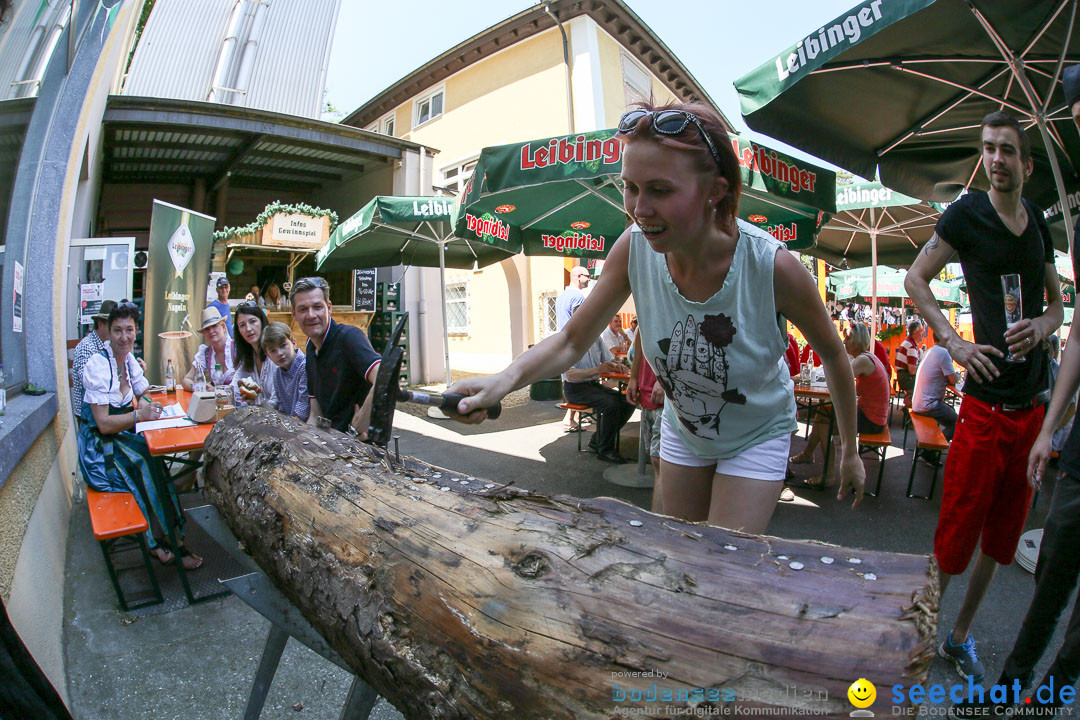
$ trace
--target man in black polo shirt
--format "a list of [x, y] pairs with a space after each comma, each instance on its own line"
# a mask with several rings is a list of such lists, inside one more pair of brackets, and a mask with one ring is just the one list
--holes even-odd
[[365, 333], [354, 326], [338, 324], [332, 320], [328, 284], [321, 277], [299, 279], [292, 288], [291, 301], [293, 318], [308, 337], [306, 352], [306, 370], [308, 389], [311, 400], [311, 411], [308, 422], [315, 425], [320, 417], [328, 418], [331, 428], [344, 432], [352, 425], [363, 440], [367, 437], [372, 399], [370, 391], [376, 379], [381, 357], [373, 348]]
[[[962, 676], [981, 684], [985, 672], [968, 629], [999, 565], [1011, 564], [1031, 500], [1026, 460], [1043, 420], [1049, 363], [1040, 343], [1062, 323], [1063, 310], [1051, 242], [1041, 209], [1022, 198], [1023, 183], [1033, 170], [1029, 138], [1016, 119], [1001, 111], [985, 116], [981, 125], [982, 162], [991, 190], [971, 192], [950, 205], [939, 220], [934, 235], [912, 265], [905, 282], [906, 290], [952, 358], [967, 369], [965, 395], [947, 458], [939, 520], [934, 539], [934, 553], [940, 569], [942, 593], [953, 576], [963, 573], [978, 548], [963, 604], [952, 629], [941, 642], [937, 653], [952, 662]], [[957, 252], [971, 298], [975, 343], [963, 340], [941, 312], [929, 288], [929, 282]], [[1044, 293], [1050, 300], [1044, 311]]]

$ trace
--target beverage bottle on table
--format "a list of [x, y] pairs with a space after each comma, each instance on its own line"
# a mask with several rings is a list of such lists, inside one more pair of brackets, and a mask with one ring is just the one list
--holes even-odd
[[165, 391], [168, 393], [174, 393], [176, 386], [176, 378], [175, 371], [172, 359], [170, 357], [167, 362], [167, 366], [165, 374]]
[[[229, 390], [229, 386], [224, 384], [220, 385], [214, 384], [216, 409], [220, 412], [227, 403], [227, 397]], [[214, 375], [220, 378], [222, 372], [220, 363], [216, 363], [214, 369]]]
[[0, 415], [5, 414], [6, 408], [6, 386], [2, 364], [0, 364]]
[[204, 368], [203, 383], [203, 391], [211, 391], [213, 388], [212, 376], [211, 376], [209, 367]]

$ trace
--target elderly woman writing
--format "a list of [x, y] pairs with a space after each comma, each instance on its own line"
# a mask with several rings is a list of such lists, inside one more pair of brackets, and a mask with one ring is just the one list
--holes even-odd
[[[153, 526], [160, 530], [168, 526], [169, 512], [177, 516], [182, 535], [183, 516], [171, 496], [161, 497], [157, 490], [165, 484], [156, 482], [159, 465], [151, 456], [145, 440], [134, 431], [136, 423], [159, 419], [162, 405], [150, 401], [148, 393], [149, 384], [131, 351], [135, 340], [138, 311], [132, 303], [122, 303], [110, 312], [108, 320], [109, 341], [102, 350], [87, 361], [82, 373], [84, 392], [79, 430], [80, 440], [79, 467], [88, 486], [100, 492], [130, 492], [152, 527], [146, 531], [151, 554], [164, 564], [170, 564], [175, 557], [162, 540], [154, 537]], [[202, 566], [202, 559], [181, 546], [182, 561], [185, 569], [192, 570]]]
[[[869, 330], [864, 323], [853, 323], [844, 338], [844, 347], [851, 359], [851, 367], [855, 379], [857, 399], [856, 408], [856, 429], [859, 434], [877, 434], [887, 427], [890, 397], [889, 375], [882, 362], [869, 349], [871, 343]], [[830, 442], [828, 417], [815, 421], [805, 449], [800, 453], [790, 458], [790, 462], [796, 464], [813, 462], [816, 448]], [[821, 478], [811, 478], [804, 483], [811, 487], [822, 487]]]
[[205, 341], [197, 350], [190, 369], [183, 379], [182, 384], [185, 390], [192, 391], [195, 383], [206, 377], [208, 370], [211, 382], [215, 385], [229, 385], [233, 380], [235, 355], [233, 340], [229, 336], [225, 319], [216, 306], [209, 306], [203, 311], [200, 331]]

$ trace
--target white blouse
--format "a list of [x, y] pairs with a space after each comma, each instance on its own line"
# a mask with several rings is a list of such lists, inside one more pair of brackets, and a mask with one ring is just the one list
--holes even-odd
[[106, 343], [105, 348], [108, 358], [97, 352], [87, 362], [82, 371], [82, 379], [84, 391], [83, 402], [95, 405], [111, 405], [119, 408], [132, 403], [133, 398], [141, 396], [148, 390], [149, 384], [133, 354], [128, 353], [125, 360], [126, 371], [129, 381], [129, 390], [121, 395], [119, 373], [111, 345]]
[[233, 379], [235, 356], [232, 337], [226, 336], [226, 340], [224, 352], [226, 362], [220, 374], [214, 372], [213, 365], [218, 362], [211, 347], [205, 344], [200, 345], [192, 361], [197, 373], [203, 377], [206, 367], [206, 360], [208, 349], [210, 356], [210, 369], [211, 381], [216, 385], [229, 385]]
[[260, 396], [264, 405], [271, 407], [276, 407], [276, 384], [274, 380], [275, 373], [279, 368], [268, 358], [263, 363], [261, 373], [257, 373], [253, 370], [247, 371], [241, 366], [236, 369], [231, 385], [235, 405], [240, 406], [249, 404], [242, 397], [239, 391], [239, 382], [246, 378], [254, 378], [262, 390]]

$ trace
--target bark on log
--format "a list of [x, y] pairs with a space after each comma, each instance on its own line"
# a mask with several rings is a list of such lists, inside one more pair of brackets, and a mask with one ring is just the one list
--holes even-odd
[[475, 718], [610, 718], [644, 708], [698, 708], [699, 716], [762, 707], [770, 717], [842, 717], [853, 709], [845, 694], [851, 682], [863, 676], [879, 687], [875, 711], [889, 707], [890, 685], [925, 681], [934, 648], [938, 594], [937, 570], [930, 557], [845, 549], [821, 543], [742, 534], [654, 515], [621, 501], [533, 494], [408, 459], [392, 468], [381, 452], [334, 431], [321, 431], [262, 408], [240, 408], [218, 423], [206, 442], [208, 493], [255, 560], [354, 670], [411, 720]]

